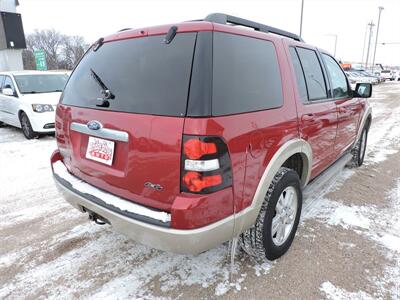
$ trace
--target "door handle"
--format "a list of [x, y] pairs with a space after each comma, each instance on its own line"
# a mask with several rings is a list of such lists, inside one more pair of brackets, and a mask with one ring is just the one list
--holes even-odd
[[314, 121], [314, 119], [315, 115], [311, 113], [307, 114], [302, 115], [301, 120], [304, 121]]

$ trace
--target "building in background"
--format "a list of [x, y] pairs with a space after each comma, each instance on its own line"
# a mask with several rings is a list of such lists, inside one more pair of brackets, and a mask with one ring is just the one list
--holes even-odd
[[19, 4], [17, 0], [0, 0], [0, 71], [19, 70], [23, 70], [22, 50], [26, 48], [26, 44], [21, 15], [16, 13], [16, 9]]

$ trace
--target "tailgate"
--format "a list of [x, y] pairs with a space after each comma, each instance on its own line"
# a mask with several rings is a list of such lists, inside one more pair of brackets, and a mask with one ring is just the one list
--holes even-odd
[[[64, 162], [71, 173], [89, 183], [108, 192], [144, 205], [168, 211], [175, 197], [179, 194], [180, 176], [181, 143], [184, 118], [180, 118], [102, 111], [59, 105], [57, 109], [57, 140], [60, 151], [64, 158]], [[111, 165], [87, 157], [88, 142], [90, 137], [95, 137], [112, 142], [114, 149]], [[102, 128], [97, 130], [89, 129], [87, 123], [95, 120], [101, 124]]]

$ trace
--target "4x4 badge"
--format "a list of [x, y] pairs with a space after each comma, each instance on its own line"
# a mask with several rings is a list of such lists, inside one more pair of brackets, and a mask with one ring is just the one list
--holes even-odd
[[102, 128], [103, 127], [101, 123], [95, 120], [91, 120], [93, 121], [89, 121], [87, 124], [87, 127], [92, 130], [98, 130]]
[[157, 191], [161, 191], [163, 188], [162, 186], [158, 184], [154, 184], [150, 182], [146, 182], [144, 185], [145, 187], [157, 190]]

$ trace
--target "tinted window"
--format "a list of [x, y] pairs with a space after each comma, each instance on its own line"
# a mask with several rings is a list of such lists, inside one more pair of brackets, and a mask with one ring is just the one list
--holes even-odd
[[296, 48], [303, 68], [307, 86], [309, 96], [309, 100], [316, 100], [323, 99], [327, 98], [327, 93], [325, 85], [325, 82], [321, 67], [319, 60], [315, 51], [303, 48]]
[[252, 38], [222, 33], [214, 32], [213, 55], [213, 78], [212, 115], [223, 115], [247, 112], [279, 107], [283, 104], [283, 99], [280, 72], [274, 45], [268, 41]]
[[308, 97], [306, 85], [304, 75], [300, 61], [296, 52], [295, 48], [291, 47], [289, 49], [294, 69], [298, 88], [299, 93], [300, 97], [303, 102], [307, 102], [308, 101]]
[[16, 75], [14, 76], [16, 83], [18, 86], [19, 90], [22, 94], [37, 93], [60, 92], [63, 90], [68, 78], [67, 74], [56, 74], [52, 75], [48, 74], [49, 75]]
[[15, 93], [15, 88], [11, 78], [12, 77], [6, 76], [5, 79], [3, 86], [3, 88], [11, 88]]
[[346, 76], [335, 60], [331, 57], [325, 54], [322, 54], [323, 59], [325, 63], [327, 71], [329, 75], [331, 82], [332, 94], [333, 98], [337, 98], [344, 97], [348, 96], [348, 88]]
[[[165, 35], [130, 39], [105, 43], [95, 52], [91, 50], [85, 55], [73, 73], [64, 91], [62, 103], [75, 106], [118, 111], [159, 115], [182, 116], [186, 113], [186, 107], [196, 33], [182, 33], [177, 35], [169, 45], [163, 42]], [[110, 108], [100, 108], [96, 106], [100, 99], [104, 97], [101, 92], [105, 85], [116, 98], [109, 100]], [[104, 85], [100, 84], [99, 79]]]

